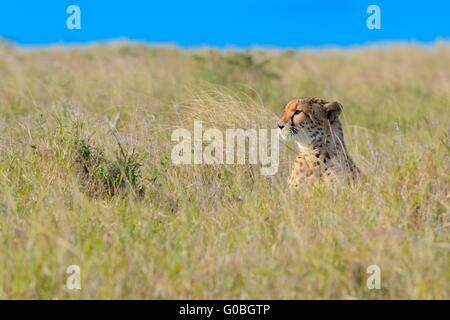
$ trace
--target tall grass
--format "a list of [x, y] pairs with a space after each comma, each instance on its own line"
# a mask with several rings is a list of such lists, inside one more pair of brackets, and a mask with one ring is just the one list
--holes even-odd
[[[119, 44], [115, 46], [24, 51], [10, 46], [0, 48], [0, 298], [72, 299], [77, 298], [261, 298], [368, 299], [391, 298], [448, 299], [450, 274], [449, 201], [450, 49], [447, 43], [427, 48], [414, 46], [314, 52], [274, 51], [229, 52], [209, 50], [183, 51], [173, 48], [151, 48], [141, 45]], [[365, 177], [354, 189], [334, 190], [324, 186], [299, 193], [288, 191], [286, 180], [295, 152], [291, 145], [282, 146], [280, 173], [271, 177], [260, 176], [257, 165], [171, 165], [172, 129], [183, 127], [192, 130], [194, 120], [202, 120], [205, 128], [272, 128], [286, 100], [302, 95], [340, 100], [344, 107], [343, 121], [349, 151]], [[66, 288], [66, 268], [73, 263], [81, 267], [81, 291], [71, 291]], [[368, 290], [366, 267], [374, 264], [381, 268], [382, 290]]]

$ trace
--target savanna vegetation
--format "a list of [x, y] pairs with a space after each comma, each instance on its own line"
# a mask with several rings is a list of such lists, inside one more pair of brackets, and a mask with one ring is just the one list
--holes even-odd
[[[428, 48], [414, 45], [342, 50], [302, 51], [253, 50], [249, 51], [191, 50], [122, 43], [99, 46], [26, 50], [5, 44], [0, 47], [0, 299], [182, 298], [373, 299], [450, 299], [449, 212], [450, 45], [442, 42]], [[286, 179], [296, 152], [293, 146], [281, 143], [280, 170], [275, 176], [260, 176], [258, 165], [173, 165], [171, 161], [171, 132], [176, 128], [192, 129], [194, 119], [202, 120], [206, 128], [273, 128], [285, 102], [297, 96], [317, 96], [340, 101], [345, 108], [342, 117], [348, 150], [365, 175], [355, 188], [331, 188], [324, 186], [299, 192], [288, 192]], [[66, 289], [66, 268], [71, 265], [81, 266], [81, 290]], [[366, 268], [377, 264], [381, 270], [381, 290], [368, 290]]]

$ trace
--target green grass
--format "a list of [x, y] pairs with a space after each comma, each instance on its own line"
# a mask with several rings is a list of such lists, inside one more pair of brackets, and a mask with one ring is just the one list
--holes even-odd
[[[409, 299], [450, 299], [449, 204], [450, 47], [444, 43], [432, 47], [402, 46], [341, 51], [252, 51], [248, 52], [192, 51], [125, 44], [101, 47], [25, 51], [10, 46], [0, 48], [0, 299], [216, 298]], [[348, 149], [365, 176], [355, 188], [334, 190], [325, 186], [301, 192], [288, 192], [286, 179], [296, 153], [288, 146], [282, 148], [280, 172], [272, 177], [261, 176], [257, 165], [211, 165], [173, 166], [170, 159], [172, 130], [181, 127], [192, 129], [194, 119], [203, 120], [205, 127], [273, 128], [285, 102], [296, 96], [318, 96], [339, 101], [344, 105], [343, 121]], [[81, 291], [66, 290], [66, 267], [75, 264], [81, 267]], [[366, 267], [375, 264], [381, 268], [381, 290], [366, 289]]]

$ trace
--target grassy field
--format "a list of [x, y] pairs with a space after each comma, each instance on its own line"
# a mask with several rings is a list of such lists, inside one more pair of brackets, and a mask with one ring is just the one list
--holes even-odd
[[[428, 48], [413, 45], [348, 50], [286, 51], [253, 50], [249, 52], [202, 50], [183, 51], [175, 48], [124, 44], [65, 49], [56, 48], [27, 51], [6, 45], [0, 46], [0, 299], [16, 298], [51, 299], [169, 298], [388, 299], [450, 299], [449, 139], [450, 121], [450, 45], [441, 43]], [[354, 189], [334, 190], [324, 186], [302, 192], [288, 192], [286, 180], [295, 152], [290, 145], [282, 145], [280, 170], [276, 176], [261, 176], [257, 165], [206, 165], [174, 166], [171, 161], [171, 130], [182, 127], [192, 129], [194, 119], [204, 120], [204, 127], [274, 128], [285, 102], [297, 96], [317, 96], [340, 101], [344, 107], [342, 118], [349, 152], [365, 176]], [[81, 290], [66, 289], [67, 266], [81, 266]], [[369, 290], [366, 285], [368, 265], [378, 265], [381, 270], [381, 290]]]

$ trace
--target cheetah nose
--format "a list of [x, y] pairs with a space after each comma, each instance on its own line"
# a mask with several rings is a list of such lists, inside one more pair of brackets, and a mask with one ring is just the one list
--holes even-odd
[[281, 130], [286, 126], [283, 124], [278, 124], [278, 128]]

